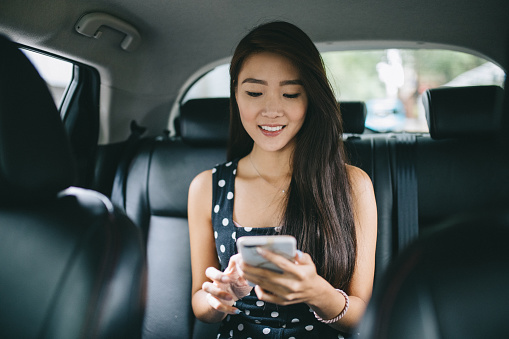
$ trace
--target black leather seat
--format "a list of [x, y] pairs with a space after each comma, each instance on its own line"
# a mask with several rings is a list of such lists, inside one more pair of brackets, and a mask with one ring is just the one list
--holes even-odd
[[509, 152], [501, 137], [501, 121], [503, 92], [501, 88], [489, 86], [458, 88], [445, 88], [430, 90], [425, 94], [425, 104], [431, 136], [420, 136], [415, 139], [415, 168], [418, 184], [418, 202], [419, 240], [402, 253], [377, 286], [360, 329], [363, 338], [495, 338], [507, 337], [509, 333], [506, 310], [509, 300], [509, 294], [506, 288], [509, 282], [509, 249], [505, 243], [509, 233], [509, 215], [506, 211], [509, 204]]
[[446, 339], [507, 338], [509, 334], [509, 323], [507, 319], [507, 308], [509, 304], [509, 248], [506, 243], [509, 238], [509, 213], [498, 213], [494, 212], [458, 217], [445, 223], [433, 232], [423, 236], [415, 243], [409, 247], [389, 270], [388, 274], [375, 291], [360, 327], [361, 339]]
[[145, 266], [144, 247], [139, 229], [104, 196], [93, 191], [71, 187], [75, 176], [75, 168], [69, 144], [57, 110], [46, 86], [26, 57], [7, 39], [0, 37], [0, 284], [0, 338], [140, 338], [144, 302]]
[[[130, 165], [126, 183], [125, 205], [127, 214], [142, 228], [147, 239], [147, 247], [149, 271], [148, 278], [148, 299], [143, 334], [144, 338], [213, 338], [218, 325], [207, 325], [195, 320], [191, 307], [191, 273], [187, 217], [187, 195], [190, 182], [200, 172], [211, 168], [216, 164], [226, 161], [226, 147], [228, 139], [229, 111], [229, 98], [223, 98], [188, 100], [182, 107], [176, 130], [180, 131], [180, 137], [176, 140], [163, 139], [142, 140]], [[377, 272], [382, 271], [388, 264], [392, 255], [391, 243], [392, 231], [392, 201], [388, 155], [385, 139], [376, 140], [358, 138], [364, 129], [364, 122], [366, 115], [365, 104], [356, 102], [346, 102], [339, 107], [344, 111], [345, 133], [355, 134], [348, 139], [346, 145], [354, 163], [362, 167], [371, 176], [375, 175], [375, 171], [380, 173], [379, 179], [374, 179], [376, 194], [380, 193], [379, 220], [382, 220], [379, 232], [380, 249], [377, 253]], [[382, 199], [389, 195], [389, 199]]]
[[416, 174], [418, 179], [418, 195], [419, 227], [423, 230], [455, 214], [467, 212], [482, 211], [488, 208], [502, 208], [509, 205], [509, 154], [500, 139], [502, 110], [503, 90], [496, 86], [476, 86], [457, 88], [444, 88], [428, 90], [424, 97], [425, 108], [431, 137], [418, 137], [415, 149]]
[[144, 140], [140, 144], [130, 166], [127, 177], [125, 202], [127, 215], [143, 229], [147, 241], [148, 279], [148, 296], [143, 331], [143, 338], [201, 338], [214, 337], [217, 330], [217, 324], [207, 326], [195, 320], [191, 307], [191, 273], [189, 235], [187, 219], [187, 199], [189, 186], [193, 178], [199, 173], [212, 167], [216, 164], [226, 161], [226, 146], [228, 131], [228, 99], [191, 101], [182, 108], [179, 123], [181, 134], [180, 140], [157, 139]]

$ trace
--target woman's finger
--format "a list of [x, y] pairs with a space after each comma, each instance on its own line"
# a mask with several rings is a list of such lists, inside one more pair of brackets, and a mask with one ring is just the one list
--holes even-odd
[[216, 281], [225, 283], [229, 282], [229, 279], [227, 275], [226, 275], [222, 272], [214, 267], [208, 267], [205, 272], [205, 275], [210, 279], [213, 281]]
[[227, 305], [221, 302], [220, 300], [208, 293], [206, 299], [210, 306], [215, 309], [221, 312], [229, 314], [239, 314], [240, 310], [232, 306]]
[[225, 301], [226, 302], [232, 302], [233, 298], [231, 294], [218, 287], [218, 286], [214, 284], [209, 282], [205, 282], [202, 286], [202, 289], [206, 292], [210, 294], [219, 299], [221, 299]]

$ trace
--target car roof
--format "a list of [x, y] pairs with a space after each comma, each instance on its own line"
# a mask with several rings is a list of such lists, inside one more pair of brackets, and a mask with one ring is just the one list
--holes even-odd
[[[60, 55], [96, 67], [100, 73], [102, 86], [134, 96], [164, 107], [167, 112], [187, 84], [206, 70], [222, 62], [227, 62], [237, 43], [248, 30], [261, 23], [273, 20], [290, 21], [303, 29], [322, 50], [341, 50], [395, 47], [426, 48], [441, 47], [470, 52], [483, 56], [507, 69], [508, 64], [509, 20], [509, 2], [502, 0], [467, 1], [463, 0], [382, 0], [319, 0], [315, 1], [295, 0], [222, 1], [98, 0], [93, 1], [55, 0], [50, 2], [3, 0], [0, 12], [0, 32], [19, 43]], [[135, 27], [141, 36], [141, 43], [135, 51], [127, 52], [119, 47], [123, 34], [105, 27], [99, 40], [80, 35], [75, 29], [75, 25], [84, 14], [95, 12], [111, 14]]]

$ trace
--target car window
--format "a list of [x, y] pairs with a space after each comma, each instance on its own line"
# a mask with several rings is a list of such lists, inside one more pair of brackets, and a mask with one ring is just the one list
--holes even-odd
[[[421, 97], [422, 93], [427, 89], [445, 86], [497, 85], [502, 87], [505, 79], [505, 73], [500, 67], [480, 57], [461, 52], [446, 50], [412, 49], [388, 49], [384, 50], [340, 51], [322, 53], [328, 76], [333, 87], [338, 101], [365, 101], [367, 109], [366, 127], [377, 132], [428, 132]], [[182, 103], [194, 98], [229, 97], [229, 64], [217, 67], [200, 78], [191, 86], [183, 98]]]
[[23, 53], [28, 57], [48, 86], [57, 107], [59, 107], [66, 89], [72, 80], [73, 74], [73, 63], [47, 55], [32, 51], [22, 49]]

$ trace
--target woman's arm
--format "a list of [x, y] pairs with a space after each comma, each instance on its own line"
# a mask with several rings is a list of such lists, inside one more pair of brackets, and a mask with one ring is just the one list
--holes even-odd
[[[266, 251], [264, 256], [284, 270], [284, 274], [278, 274], [262, 269], [251, 267], [242, 263], [240, 264], [241, 274], [248, 280], [258, 285], [255, 290], [259, 299], [283, 305], [304, 302], [308, 304], [322, 319], [331, 319], [337, 316], [345, 306], [345, 297], [336, 291], [327, 281], [317, 274], [316, 269], [310, 256], [305, 253], [295, 258], [295, 264], [280, 256]], [[349, 296], [349, 308], [344, 317], [329, 326], [344, 331], [348, 331], [355, 327], [361, 318], [371, 295], [373, 283], [377, 226], [377, 213], [372, 184], [366, 173], [356, 167], [348, 166], [352, 187], [354, 215], [357, 240], [357, 257], [354, 271], [349, 289], [345, 291]]]
[[198, 175], [189, 186], [188, 213], [191, 253], [192, 275], [192, 306], [196, 317], [205, 322], [219, 322], [228, 314], [235, 314], [240, 311], [232, 305], [235, 301], [250, 293], [252, 288], [243, 278], [239, 277], [236, 262], [236, 256], [231, 257], [228, 267], [221, 273], [216, 248], [211, 217], [212, 195], [212, 174], [210, 170]]
[[208, 267], [220, 268], [216, 251], [211, 218], [212, 200], [212, 171], [205, 171], [198, 175], [192, 182], [189, 189], [188, 204], [188, 215], [192, 271], [192, 306], [195, 316], [199, 319], [205, 322], [217, 322], [222, 320], [226, 315], [226, 313], [218, 311], [212, 307], [207, 300], [209, 294], [202, 289], [202, 285], [210, 280], [206, 276], [205, 272]]

